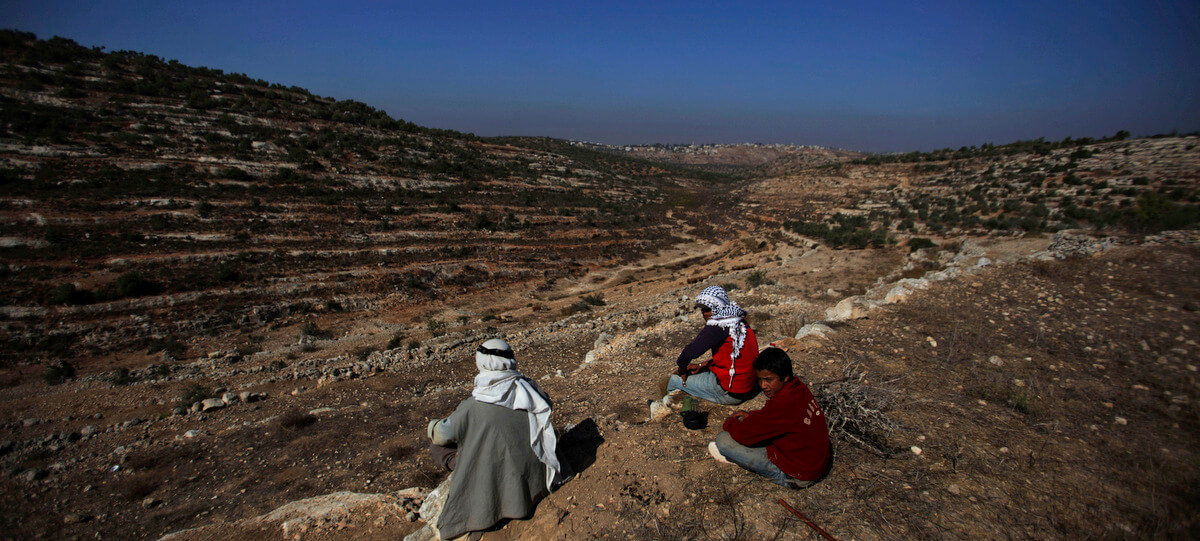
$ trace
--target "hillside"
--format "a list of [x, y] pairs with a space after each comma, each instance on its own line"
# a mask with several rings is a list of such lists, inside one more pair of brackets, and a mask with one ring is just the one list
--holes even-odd
[[[520, 368], [551, 394], [564, 449], [578, 473], [525, 520], [509, 522], [483, 539], [553, 538], [720, 539], [806, 538], [812, 531], [777, 503], [782, 498], [838, 538], [1188, 538], [1200, 533], [1200, 410], [1197, 406], [1200, 245], [1196, 231], [1200, 156], [1196, 137], [1113, 138], [884, 157], [859, 155], [810, 164], [778, 158], [741, 180], [542, 138], [487, 139], [412, 125], [360, 104], [141, 54], [84, 49], [68, 41], [3, 35], [0, 240], [6, 296], [0, 314], [0, 461], [4, 538], [343, 539], [396, 539], [419, 529], [419, 502], [445, 478], [426, 453], [425, 426], [469, 394], [477, 344], [500, 335], [515, 347]], [[761, 342], [784, 346], [837, 424], [835, 469], [827, 480], [802, 492], [787, 491], [708, 458], [705, 448], [731, 408], [705, 406], [709, 427], [689, 432], [674, 417], [647, 423], [646, 398], [700, 324], [689, 299], [716, 283], [747, 309]]]

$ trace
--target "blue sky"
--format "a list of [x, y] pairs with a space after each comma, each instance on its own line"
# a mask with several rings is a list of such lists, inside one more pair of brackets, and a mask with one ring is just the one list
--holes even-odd
[[359, 100], [415, 123], [485, 135], [541, 135], [614, 144], [752, 142], [810, 144], [873, 151], [929, 150], [1036, 138], [1099, 137], [1125, 129], [1137, 135], [1200, 130], [1200, 1], [989, 2], [709, 2], [612, 1], [575, 6], [562, 2], [312, 2], [229, 2], [0, 0], [0, 26], [75, 40], [83, 45], [132, 50], [308, 89], [320, 95]]

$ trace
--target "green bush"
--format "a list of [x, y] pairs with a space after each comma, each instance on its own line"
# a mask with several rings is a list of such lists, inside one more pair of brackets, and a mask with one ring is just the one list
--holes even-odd
[[774, 284], [774, 280], [769, 280], [766, 276], [766, 271], [762, 269], [751, 271], [746, 279], [747, 287], [752, 288], [761, 285], [769, 285]]
[[938, 245], [928, 238], [920, 237], [914, 237], [909, 239], [906, 245], [910, 248], [910, 252], [914, 252], [926, 248], [934, 248]]
[[581, 301], [585, 303], [590, 306], [605, 306], [606, 304], [601, 294], [595, 294], [593, 295], [586, 295], [581, 297]]

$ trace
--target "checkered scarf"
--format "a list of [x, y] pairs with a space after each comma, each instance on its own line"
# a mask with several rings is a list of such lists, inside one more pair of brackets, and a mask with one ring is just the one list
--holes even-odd
[[704, 289], [695, 299], [695, 303], [706, 306], [712, 309], [712, 316], [706, 324], [720, 327], [726, 330], [732, 339], [732, 349], [731, 358], [736, 360], [739, 356], [747, 334], [745, 321], [746, 311], [729, 299], [725, 290], [719, 286], [711, 286]]

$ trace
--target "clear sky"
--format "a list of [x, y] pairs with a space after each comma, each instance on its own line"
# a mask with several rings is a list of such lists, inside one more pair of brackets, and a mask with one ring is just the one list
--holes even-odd
[[614, 144], [755, 142], [809, 144], [873, 151], [929, 150], [1036, 138], [1101, 137], [1125, 128], [1136, 136], [1200, 129], [1200, 0], [1181, 0], [814, 2], [800, 0], [769, 2], [561, 2], [440, 1], [400, 2], [270, 1], [0, 0], [0, 27], [72, 39], [83, 45], [132, 50], [308, 89], [319, 95], [359, 100], [407, 121], [483, 135], [539, 135]]

